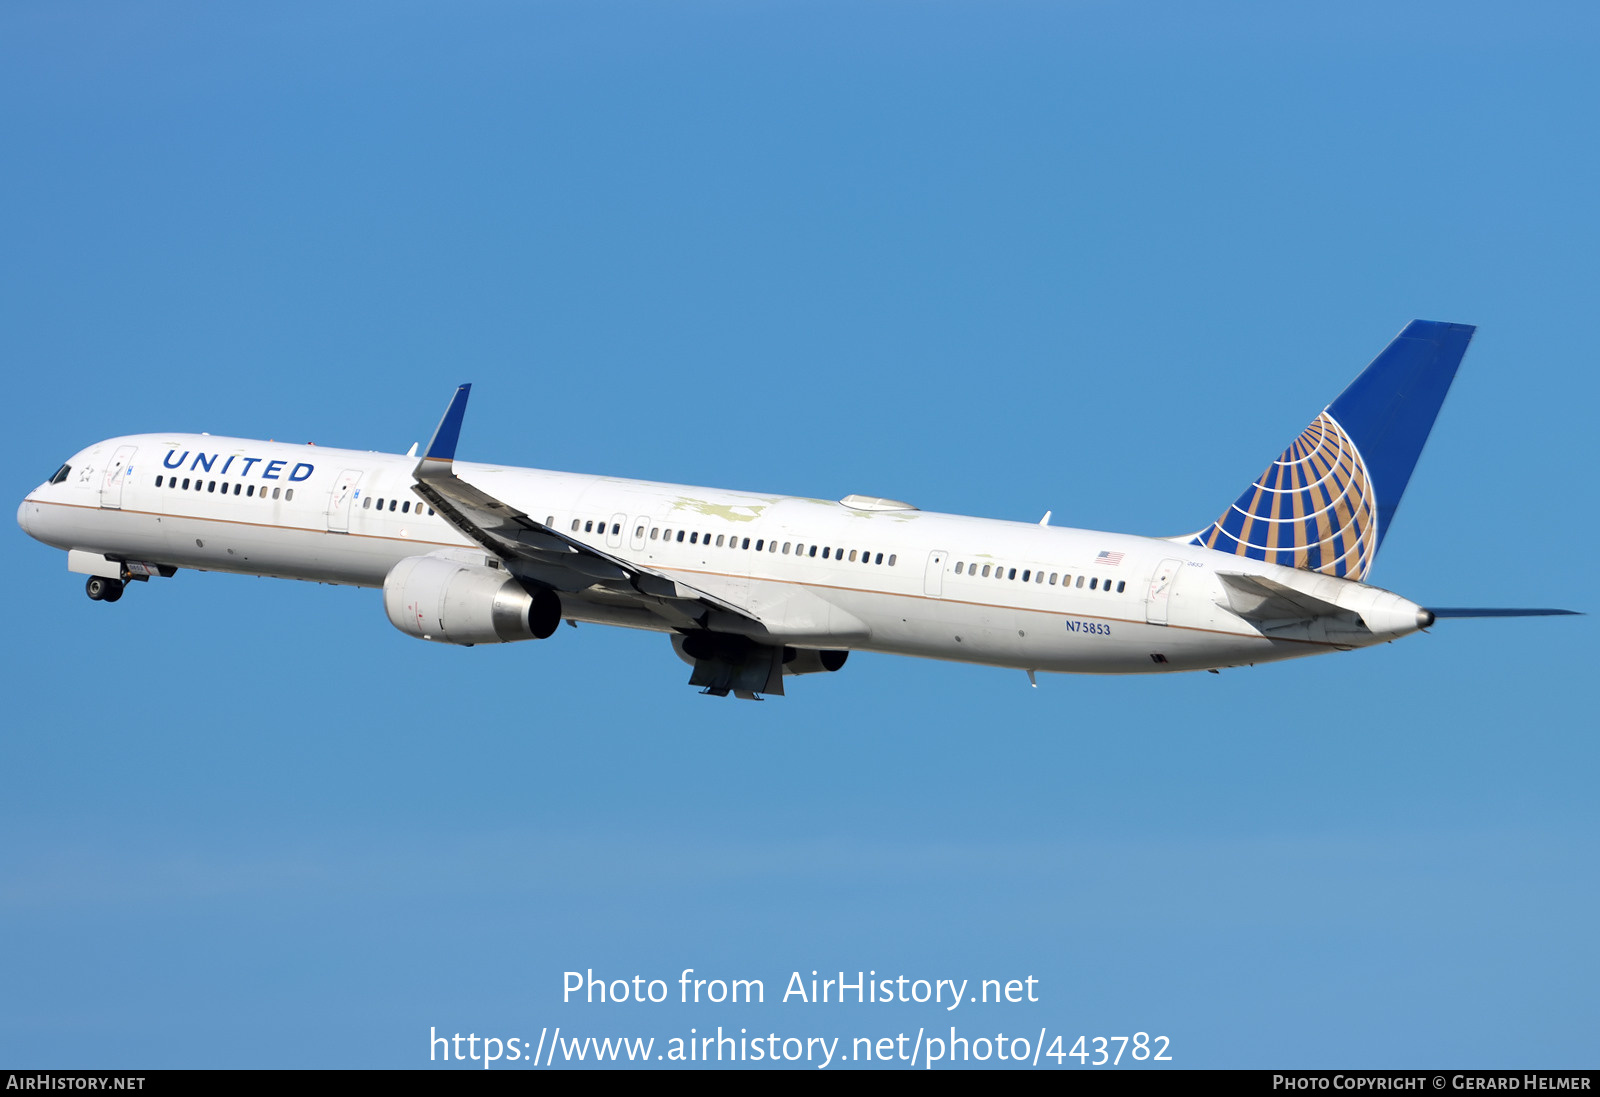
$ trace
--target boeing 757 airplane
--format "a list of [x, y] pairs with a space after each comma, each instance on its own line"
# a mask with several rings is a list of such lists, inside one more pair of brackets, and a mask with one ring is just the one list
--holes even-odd
[[18, 522], [33, 538], [66, 551], [69, 570], [86, 574], [89, 598], [116, 603], [128, 585], [191, 568], [380, 588], [389, 622], [414, 638], [461, 645], [550, 638], [563, 619], [664, 632], [705, 693], [751, 698], [784, 692], [784, 676], [839, 670], [855, 649], [1052, 672], [1143, 673], [1226, 668], [1374, 645], [1427, 628], [1439, 617], [1557, 615], [1565, 610], [1426, 608], [1365, 582], [1473, 332], [1467, 325], [1415, 320], [1203, 531], [1165, 539], [1036, 524], [928, 513], [904, 501], [858, 495], [827, 501], [456, 461], [470, 385], [458, 388], [422, 457], [177, 433], [131, 435], [101, 441], [76, 454], [20, 504]]

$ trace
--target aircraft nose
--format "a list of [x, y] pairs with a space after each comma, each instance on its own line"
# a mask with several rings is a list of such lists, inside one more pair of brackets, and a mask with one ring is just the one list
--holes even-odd
[[35, 506], [30, 499], [25, 498], [19, 507], [17, 515], [18, 525], [32, 537], [33, 533], [30, 523]]

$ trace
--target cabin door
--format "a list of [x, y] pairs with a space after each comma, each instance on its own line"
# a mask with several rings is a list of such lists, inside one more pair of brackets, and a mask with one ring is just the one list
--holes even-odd
[[1152, 624], [1167, 625], [1168, 621], [1170, 596], [1178, 573], [1183, 565], [1179, 560], [1168, 559], [1160, 562], [1155, 571], [1150, 583], [1146, 601], [1147, 621]]
[[358, 494], [357, 486], [363, 474], [361, 470], [344, 470], [336, 481], [331, 491], [327, 511], [327, 529], [333, 532], [348, 532], [350, 511], [354, 497]]
[[106, 469], [102, 483], [100, 505], [104, 508], [117, 509], [121, 507], [123, 487], [131, 471], [132, 458], [137, 448], [133, 446], [122, 446], [117, 449]]

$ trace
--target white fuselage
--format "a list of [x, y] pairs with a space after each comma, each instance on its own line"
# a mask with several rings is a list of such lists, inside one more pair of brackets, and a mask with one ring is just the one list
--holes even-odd
[[[1160, 539], [898, 509], [861, 509], [829, 501], [459, 462], [454, 474], [566, 535], [709, 593], [762, 622], [756, 633], [745, 620], [709, 624], [801, 647], [878, 651], [1044, 671], [1108, 673], [1164, 672], [1243, 665], [1386, 641], [1416, 630], [1418, 606], [1378, 588]], [[122, 561], [379, 588], [401, 559], [438, 552], [485, 553], [413, 493], [415, 457], [199, 435], [149, 434], [108, 439], [73, 456], [67, 477], [32, 491], [18, 511], [22, 528], [45, 544]], [[1260, 575], [1344, 608], [1366, 622], [1361, 632], [1330, 632], [1311, 621], [1252, 622], [1232, 612], [1219, 572]], [[663, 620], [579, 582], [561, 590], [562, 617], [670, 632]]]

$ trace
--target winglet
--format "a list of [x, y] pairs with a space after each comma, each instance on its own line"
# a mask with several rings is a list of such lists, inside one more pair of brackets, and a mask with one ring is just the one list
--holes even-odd
[[423, 462], [439, 462], [448, 463], [453, 461], [458, 443], [466, 406], [471, 387], [470, 383], [459, 386], [454, 395], [423, 455]]

